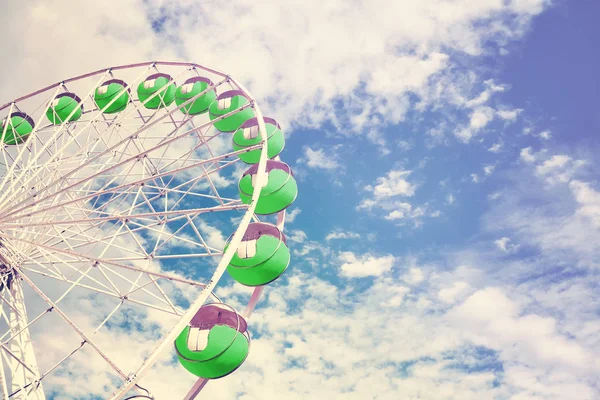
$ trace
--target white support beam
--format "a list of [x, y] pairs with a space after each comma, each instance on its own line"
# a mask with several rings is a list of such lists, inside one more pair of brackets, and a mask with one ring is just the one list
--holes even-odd
[[[9, 323], [11, 332], [19, 332], [16, 336], [11, 339], [7, 346], [13, 357], [10, 359], [9, 366], [11, 373], [11, 393], [17, 391], [29, 383], [40, 379], [40, 375], [38, 370], [32, 342], [29, 332], [24, 298], [20, 280], [18, 277], [13, 278], [6, 292], [10, 293], [12, 304], [15, 310], [11, 309], [9, 313]], [[35, 387], [27, 391], [21, 390], [10, 398], [12, 400], [45, 400], [45, 395], [40, 381]]]

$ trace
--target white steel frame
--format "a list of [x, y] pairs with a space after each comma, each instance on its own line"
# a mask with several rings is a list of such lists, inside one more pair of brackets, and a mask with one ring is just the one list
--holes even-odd
[[[0, 386], [5, 399], [45, 399], [42, 381], [85, 346], [91, 347], [123, 382], [109, 399], [120, 399], [132, 390], [141, 388], [136, 384], [153, 366], [212, 293], [239, 245], [249, 223], [257, 218], [253, 211], [267, 176], [266, 127], [258, 104], [243, 86], [222, 72], [193, 63], [149, 62], [105, 69], [60, 82], [0, 107], [5, 117], [17, 111], [32, 112], [26, 106], [37, 100], [38, 109], [34, 112], [36, 129], [23, 144], [2, 147], [0, 160], [0, 237]], [[112, 120], [92, 105], [94, 89], [118, 72], [139, 71], [136, 78], [126, 81], [134, 100], [137, 84], [160, 67], [178, 71], [173, 80], [179, 83], [183, 75], [199, 72], [221, 78], [206, 91], [225, 85], [241, 90], [251, 102], [221, 118], [248, 107], [253, 108], [258, 120], [261, 144], [244, 151], [262, 149], [251, 204], [245, 205], [239, 200], [220, 195], [214, 179], [221, 171], [237, 162], [237, 152], [231, 151], [215, 155], [211, 143], [223, 134], [213, 129], [213, 120], [196, 125], [197, 118], [184, 117], [175, 105], [155, 111], [145, 109], [139, 101], [130, 102], [127, 108]], [[125, 373], [95, 341], [94, 336], [126, 302], [175, 315], [179, 319], [134, 372]], [[29, 329], [51, 311], [59, 316], [80, 337], [81, 342], [50, 368], [39, 372]], [[73, 290], [82, 288], [116, 299], [120, 302], [91, 333], [80, 326], [59, 305]], [[92, 83], [81, 100], [85, 113], [80, 122], [49, 126], [43, 112], [58, 94], [83, 81]], [[227, 251], [223, 252], [205, 240], [196, 218], [200, 215], [244, 211]], [[161, 260], [184, 259], [207, 260], [213, 257], [221, 257], [210, 279], [204, 282], [165, 272], [155, 266]], [[169, 298], [159, 283], [166, 281], [200, 288], [199, 295], [185, 311]], [[22, 283], [48, 307], [31, 319], [27, 315]], [[61, 282], [68, 287], [56, 299], [32, 280], [32, 274]], [[180, 156], [169, 156], [172, 144], [189, 142], [193, 144]], [[262, 287], [255, 290], [245, 314], [250, 316], [262, 292]], [[183, 200], [189, 198], [214, 202], [213, 206], [194, 207]], [[185, 399], [193, 399], [207, 382], [200, 379]], [[195, 250], [185, 253], [163, 252], [170, 246], [183, 246]], [[286, 212], [280, 212], [276, 223], [282, 228]], [[1, 129], [0, 143], [4, 143], [7, 127]], [[125, 238], [135, 247], [135, 251], [122, 243]], [[118, 281], [129, 286], [128, 290], [119, 289]], [[204, 92], [183, 103], [189, 104]], [[155, 206], [164, 202], [164, 210]]]

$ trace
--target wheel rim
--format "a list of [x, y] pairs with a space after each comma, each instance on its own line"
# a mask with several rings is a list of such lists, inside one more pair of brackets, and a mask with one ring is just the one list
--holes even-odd
[[[227, 84], [232, 89], [245, 91], [226, 75], [198, 65], [182, 63], [148, 63], [112, 68], [69, 80], [15, 101], [0, 108], [7, 115], [27, 109], [37, 100], [39, 110], [32, 113], [36, 128], [22, 143], [3, 147], [0, 157], [0, 239], [5, 255], [0, 260], [5, 293], [14, 277], [19, 276], [25, 285], [44, 294], [45, 287], [34, 282], [30, 276], [38, 275], [69, 285], [57, 301], [37, 293], [53, 311], [60, 310], [60, 303], [75, 288], [83, 288], [121, 301], [172, 313], [183, 322], [186, 314], [160, 290], [160, 283], [166, 281], [203, 288], [208, 283], [208, 297], [220, 276], [217, 270], [203, 281], [163, 272], [163, 267], [173, 259], [206, 260], [216, 257], [228, 258], [206, 239], [210, 232], [210, 217], [206, 226], [197, 225], [198, 217], [228, 213], [243, 217], [239, 229], [244, 230], [253, 215], [253, 204], [246, 206], [233, 195], [237, 190], [235, 179], [230, 182], [231, 195], [225, 194], [222, 172], [240, 162], [235, 151], [215, 151], [226, 134], [210, 129], [217, 120], [210, 121], [208, 116], [184, 115], [177, 104], [150, 110], [132, 98], [125, 109], [113, 114], [103, 113], [94, 102], [95, 91], [102, 83], [120, 77], [116, 72], [139, 72], [137, 80], [129, 78], [122, 92], [129, 93], [146, 77], [160, 68], [172, 67], [181, 71], [181, 75], [172, 74], [174, 80], [183, 83], [185, 73], [213, 74], [216, 88]], [[67, 89], [82, 96], [83, 115], [75, 121], [54, 125], [42, 118], [48, 102]], [[79, 336], [103, 357], [111, 358], [93, 343], [92, 336]], [[34, 380], [28, 384], [30, 389], [39, 378], [47, 379], [46, 370], [30, 372]], [[259, 168], [265, 176], [266, 146], [265, 141], [255, 148], [265, 154]], [[132, 287], [124, 293], [114, 281], [118, 278]], [[114, 371], [126, 382], [129, 377], [114, 364]], [[96, 82], [82, 94], [83, 80]], [[187, 144], [182, 154], [172, 151], [175, 145]], [[152, 298], [163, 307], [139, 298], [138, 293]], [[120, 93], [104, 106], [105, 111], [121, 97]], [[231, 255], [241, 239], [241, 233], [232, 243]], [[46, 311], [29, 326], [43, 320]], [[164, 209], [156, 206], [164, 201]], [[141, 275], [148, 281], [139, 281]], [[105, 320], [97, 328], [105, 326]]]

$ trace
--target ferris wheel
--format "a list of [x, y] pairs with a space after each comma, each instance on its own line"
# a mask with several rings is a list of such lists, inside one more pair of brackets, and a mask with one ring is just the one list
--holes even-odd
[[[177, 359], [183, 372], [188, 371], [198, 378], [184, 399], [194, 399], [210, 379], [225, 377], [240, 367], [250, 352], [248, 320], [265, 286], [279, 277], [289, 265], [290, 255], [283, 232], [286, 209], [297, 197], [297, 185], [290, 167], [278, 157], [284, 147], [284, 134], [276, 120], [263, 116], [251, 93], [227, 74], [193, 63], [149, 62], [104, 69], [66, 80], [0, 106], [0, 386], [5, 400], [45, 399], [57, 394], [80, 395], [98, 380], [109, 399], [152, 398], [152, 381], [143, 380], [168, 356]], [[243, 314], [212, 293], [226, 271], [235, 282], [254, 288]], [[141, 334], [130, 354], [120, 347], [121, 338], [133, 331]], [[82, 387], [66, 386], [66, 376], [71, 382], [88, 381]]]

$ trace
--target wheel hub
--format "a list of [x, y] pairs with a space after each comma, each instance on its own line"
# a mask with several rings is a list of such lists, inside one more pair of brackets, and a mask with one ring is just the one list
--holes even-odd
[[0, 291], [3, 290], [6, 284], [9, 288], [12, 282], [17, 273], [16, 267], [23, 261], [23, 257], [19, 253], [15, 251], [12, 245], [4, 238], [0, 238]]

